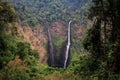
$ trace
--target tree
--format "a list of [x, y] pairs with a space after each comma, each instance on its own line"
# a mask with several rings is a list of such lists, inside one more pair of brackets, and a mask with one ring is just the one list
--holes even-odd
[[16, 21], [16, 14], [14, 9], [6, 2], [1, 2], [0, 0], [0, 68], [2, 68], [4, 64], [7, 64], [5, 63], [14, 58], [15, 46], [14, 44], [11, 44], [10, 39], [11, 41], [10, 35], [9, 37], [6, 33], [6, 29], [8, 28], [8, 23], [12, 23], [12, 22]]
[[[86, 38], [84, 40], [83, 44], [85, 49], [86, 49], [90, 52], [91, 52], [94, 57], [95, 55], [95, 59], [97, 60], [99, 59], [106, 63], [105, 74], [106, 72], [107, 76], [111, 76], [112, 73], [119, 73], [120, 71], [120, 69], [117, 67], [120, 67], [120, 57], [119, 59], [120, 53], [120, 25], [119, 21], [120, 23], [120, 18], [119, 14], [120, 16], [119, 10], [120, 12], [120, 8], [117, 7], [120, 6], [119, 0], [92, 0], [94, 4], [94, 5], [91, 9], [91, 11], [89, 17], [93, 18], [94, 16], [95, 18], [93, 28], [92, 26], [90, 30], [89, 28]], [[100, 55], [102, 54], [102, 59]], [[97, 26], [97, 24], [98, 24], [100, 25]], [[96, 28], [95, 26], [96, 25]], [[98, 35], [100, 36], [97, 36]], [[98, 53], [100, 54], [97, 54]]]

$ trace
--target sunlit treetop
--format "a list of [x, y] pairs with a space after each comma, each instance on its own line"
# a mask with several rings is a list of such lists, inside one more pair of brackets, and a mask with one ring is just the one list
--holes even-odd
[[0, 21], [9, 22], [7, 23], [16, 21], [16, 17], [17, 17], [16, 13], [14, 9], [10, 4], [6, 2], [1, 2], [0, 0]]

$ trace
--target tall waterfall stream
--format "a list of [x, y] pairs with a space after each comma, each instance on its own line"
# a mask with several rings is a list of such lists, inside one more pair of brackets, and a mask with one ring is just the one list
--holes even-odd
[[50, 66], [54, 66], [54, 49], [51, 37], [51, 34], [48, 28], [48, 48], [50, 56], [49, 57], [51, 61], [50, 62]]
[[73, 21], [69, 21], [68, 30], [68, 36], [67, 40], [68, 38], [67, 42], [65, 55], [64, 68], [66, 68], [66, 66], [69, 54], [70, 46], [71, 43], [70, 38], [70, 30], [71, 22]]

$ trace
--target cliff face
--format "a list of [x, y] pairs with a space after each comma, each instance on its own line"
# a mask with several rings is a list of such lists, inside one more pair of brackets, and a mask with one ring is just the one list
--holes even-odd
[[26, 42], [27, 42], [31, 44], [31, 48], [39, 51], [40, 61], [40, 62], [45, 63], [46, 62], [45, 58], [46, 60], [45, 56], [46, 58], [46, 50], [44, 46], [43, 46], [47, 41], [46, 37], [47, 39], [47, 37], [43, 31], [43, 27], [40, 25], [39, 24], [35, 26], [36, 27], [32, 30], [29, 26], [23, 26], [19, 23], [17, 23], [19, 36], [20, 37]]
[[[20, 37], [26, 42], [30, 43], [31, 44], [31, 48], [34, 49], [38, 50], [39, 51], [40, 61], [42, 63], [46, 63], [47, 55], [47, 47], [46, 47], [48, 39], [47, 34], [47, 32], [45, 30], [45, 26], [43, 26], [39, 24], [38, 24], [32, 29], [28, 26], [24, 26], [20, 23], [17, 23], [19, 36]], [[54, 45], [55, 45], [59, 48], [61, 47], [59, 46], [63, 44], [61, 43], [66, 40], [67, 36], [67, 31], [68, 23], [66, 23], [60, 20], [58, 20], [54, 22], [50, 25], [49, 24], [51, 35], [52, 33], [52, 38]], [[75, 23], [72, 24], [72, 30], [71, 28], [72, 34], [73, 35], [71, 35], [73, 39], [72, 38], [74, 44], [75, 41], [75, 43], [80, 41], [82, 39], [85, 29], [86, 28], [82, 25]], [[79, 39], [74, 41], [75, 38]]]

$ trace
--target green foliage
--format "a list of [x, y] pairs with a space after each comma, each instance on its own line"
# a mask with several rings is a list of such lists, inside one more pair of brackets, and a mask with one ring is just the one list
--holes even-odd
[[63, 42], [63, 39], [59, 38], [61, 37], [55, 36], [53, 38], [54, 45], [58, 47], [60, 47]]
[[29, 55], [34, 56], [37, 60], [39, 57], [39, 55], [37, 50], [30, 50]]
[[3, 21], [1, 22], [5, 21], [7, 23], [8, 22], [12, 22], [16, 20], [16, 14], [15, 10], [11, 7], [11, 5], [6, 2], [0, 2], [0, 21]]
[[4, 67], [1, 74], [0, 80], [24, 80], [22, 79], [26, 80], [29, 80], [30, 78], [28, 74], [26, 73], [27, 69], [26, 66], [22, 60], [21, 60], [17, 57], [16, 56], [15, 60], [11, 61], [7, 64], [8, 65]]
[[[37, 50], [33, 50], [30, 48], [30, 44], [29, 44], [25, 42], [18, 42], [16, 39], [17, 32], [17, 28], [16, 27], [12, 27], [12, 34], [7, 34], [7, 31], [9, 27], [8, 22], [9, 24], [16, 20], [16, 15], [15, 11], [8, 3], [4, 2], [1, 2], [0, 0], [0, 73], [1, 71], [0, 76], [0, 80], [34, 80], [31, 78], [33, 78], [30, 74], [36, 75], [34, 76], [36, 77], [37, 72], [35, 72], [34, 66], [37, 66], [38, 62], [37, 62], [39, 57], [38, 56], [38, 52]], [[30, 69], [28, 68], [29, 66], [30, 68]], [[33, 67], [33, 71], [32, 69]]]
[[[104, 21], [106, 20], [101, 20], [100, 15], [96, 14], [97, 15], [100, 16], [95, 23], [91, 29], [89, 29], [83, 42], [84, 48], [90, 52], [89, 54], [82, 54], [84, 53], [78, 54], [74, 54], [77, 53], [75, 47], [72, 47], [73, 57], [71, 61], [70, 66], [66, 69], [56, 68], [50, 67], [46, 65], [39, 64], [39, 57], [37, 50], [32, 50], [29, 43], [24, 42], [15, 40], [15, 37], [10, 35], [6, 34], [6, 30], [8, 25], [8, 23], [13, 22], [15, 19], [16, 15], [14, 10], [8, 3], [0, 2], [0, 80], [115, 80], [120, 79], [119, 70], [119, 60], [120, 62], [119, 53], [119, 23], [118, 25], [119, 19], [113, 14], [118, 14], [119, 10], [115, 9], [119, 9], [119, 5], [114, 0], [113, 3], [114, 7], [111, 7], [109, 2], [106, 1], [108, 0], [103, 0], [104, 4], [105, 12], [112, 8], [115, 12], [116, 13], [112, 13], [107, 16], [110, 20], [111, 17], [108, 16], [113, 16], [115, 20], [111, 21], [112, 25], [112, 28], [107, 28], [109, 34], [108, 35], [107, 44], [109, 45], [108, 48], [107, 55], [110, 66], [107, 65], [106, 61], [103, 57], [103, 47], [102, 43], [103, 43], [102, 38], [103, 34], [100, 33], [102, 32], [101, 21], [105, 22]], [[61, 2], [58, 0], [54, 0], [54, 2], [53, 2], [49, 0], [40, 0], [42, 1], [36, 0], [37, 1], [32, 0], [28, 1], [23, 0], [19, 1], [15, 1], [15, 8], [18, 9], [18, 12], [20, 16], [21, 14], [20, 18], [23, 22], [30, 23], [30, 25], [34, 26], [37, 22], [40, 22], [44, 24], [47, 20], [47, 22], [52, 22], [58, 19], [61, 19], [65, 21], [68, 21], [71, 16], [75, 21], [79, 20], [78, 16], [73, 16], [73, 13], [77, 15], [81, 13], [74, 7], [70, 8], [72, 7], [67, 3], [70, 1], [68, 1], [61, 0]], [[62, 42], [64, 41], [60, 39], [61, 38], [55, 36], [53, 40], [55, 41], [54, 45], [58, 47], [59, 47]], [[73, 3], [70, 4], [72, 5], [77, 4], [79, 0], [77, 0]], [[18, 29], [14, 28], [13, 28], [13, 32], [14, 32]], [[70, 13], [72, 9], [75, 9], [74, 12]], [[37, 4], [37, 5], [33, 7], [33, 3]], [[60, 4], [58, 3], [62, 3], [62, 1], [66, 4]], [[70, 7], [65, 8], [67, 4]], [[102, 17], [107, 14], [103, 13]], [[79, 8], [81, 7], [76, 6]], [[82, 8], [85, 9], [87, 8]]]
[[70, 69], [73, 69], [75, 74], [79, 74], [81, 77], [90, 76], [92, 72], [93, 74], [95, 70], [95, 68], [98, 68], [96, 66], [98, 65], [95, 65], [96, 63], [93, 57], [92, 59], [91, 56], [88, 54], [84, 55], [86, 54], [81, 54], [79, 57], [77, 56], [73, 59], [71, 64], [70, 65]]
[[[13, 38], [11, 40], [11, 37], [7, 35], [7, 37], [5, 38], [2, 38], [6, 40], [6, 39], [9, 40], [9, 42], [4, 41], [3, 43], [7, 45], [6, 46], [3, 50], [1, 47], [0, 50], [1, 48], [0, 60], [1, 66], [0, 64], [1, 69], [0, 70], [2, 73], [0, 74], [2, 77], [1, 76], [0, 80], [2, 79], [2, 80], [6, 79], [4, 80], [18, 80], [16, 79], [23, 80], [29, 80], [33, 78], [34, 77], [38, 76], [36, 70], [39, 71], [38, 68], [36, 69], [37, 66], [38, 67], [39, 58], [38, 55], [38, 51], [34, 50], [33, 51], [30, 47], [30, 44], [23, 42], [15, 42]], [[16, 60], [15, 56], [17, 55], [21, 58], [17, 58]], [[10, 37], [10, 39], [8, 39], [6, 38]], [[14, 42], [14, 43], [12, 42], [13, 40]], [[5, 35], [3, 36], [5, 37]], [[4, 49], [4, 53], [3, 52]], [[29, 69], [28, 67], [29, 65]]]
[[[95, 52], [95, 53], [99, 52], [97, 53], [100, 53], [100, 49], [101, 45], [100, 47], [101, 43], [101, 38], [100, 40], [101, 36], [101, 27], [100, 29], [101, 24], [100, 20], [97, 20], [96, 24], [95, 22], [93, 26], [93, 27], [88, 30], [85, 37], [83, 41], [83, 45], [86, 50], [88, 50], [93, 53]], [[94, 52], [93, 52], [93, 51], [94, 51]], [[95, 54], [94, 54], [94, 55], [95, 55]]]
[[[31, 26], [33, 26], [38, 23], [45, 25], [47, 21], [48, 22], [51, 23], [55, 21], [60, 19], [66, 22], [68, 22], [71, 18], [76, 21], [80, 21], [81, 19], [85, 19], [84, 13], [87, 11], [83, 8], [86, 8], [87, 10], [88, 6], [83, 6], [86, 5], [90, 5], [90, 1], [88, 0], [81, 1], [77, 0], [70, 2], [72, 1], [66, 0], [53, 0], [55, 1], [49, 0], [34, 0], [36, 1], [31, 0], [27, 1], [29, 0], [23, 0], [19, 1], [19, 0], [14, 1], [10, 0], [6, 0], [11, 3], [12, 3], [18, 13], [20, 19], [24, 24], [28, 24], [27, 23]], [[80, 14], [82, 15], [79, 15]]]
[[102, 62], [104, 61], [97, 59], [97, 61], [95, 57], [94, 59], [90, 53], [84, 54], [85, 53], [80, 53], [79, 57], [78, 55], [74, 55], [74, 57], [73, 57], [69, 66], [67, 70], [65, 71], [69, 71], [68, 72], [73, 74], [79, 77], [78, 78], [78, 79], [75, 80], [100, 80], [98, 79], [103, 80], [119, 80], [120, 77], [119, 74], [111, 74], [107, 79], [107, 75], [105, 74], [106, 70], [106, 66], [107, 68], [106, 63], [107, 62]]
[[16, 51], [16, 44], [15, 44], [11, 41], [15, 41], [10, 36], [6, 34], [6, 30], [8, 27], [7, 26], [9, 25], [7, 24], [16, 20], [16, 15], [15, 11], [8, 3], [4, 2], [1, 2], [0, 0], [0, 68], [1, 68], [8, 62], [13, 59], [14, 59], [14, 58]]
[[17, 53], [20, 55], [20, 58], [23, 59], [29, 54], [30, 50], [30, 44], [21, 42], [19, 42], [17, 43], [18, 51]]
[[[86, 36], [83, 42], [83, 45], [85, 49], [89, 51], [92, 55], [91, 55], [93, 60], [92, 63], [95, 61], [97, 62], [94, 65], [97, 65], [95, 69], [92, 70], [96, 72], [92, 72], [91, 75], [94, 75], [98, 77], [98, 79], [108, 80], [113, 79], [116, 74], [118, 75], [120, 71], [120, 69], [117, 67], [120, 67], [119, 63], [120, 58], [116, 57], [120, 55], [119, 53], [119, 49], [118, 48], [120, 48], [119, 45], [119, 32], [115, 32], [118, 31], [120, 31], [119, 24], [119, 23], [115, 21], [120, 21], [116, 15], [119, 13], [113, 13], [119, 11], [119, 9], [114, 9], [117, 8], [115, 5], [118, 5], [118, 0], [114, 1], [110, 0], [97, 0], [93, 2], [95, 3], [94, 4], [92, 8], [91, 7], [91, 12], [90, 16], [95, 18], [97, 19], [93, 21], [95, 22], [93, 25], [87, 32]], [[92, 65], [88, 66], [91, 67]], [[111, 46], [115, 45], [114, 46], [114, 47]], [[89, 73], [92, 71], [88, 72]], [[114, 16], [114, 20], [113, 18]], [[115, 46], [116, 48], [114, 48]], [[119, 78], [118, 76], [117, 78]], [[102, 24], [103, 23], [105, 24]]]
[[15, 46], [14, 48], [15, 44], [6, 44], [6, 47], [8, 47], [3, 49], [5, 50], [1, 49], [0, 52], [0, 61], [1, 65], [5, 63], [10, 61], [10, 60], [14, 59], [15, 54], [16, 50], [16, 48]]

